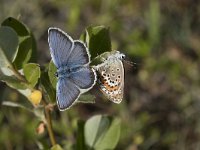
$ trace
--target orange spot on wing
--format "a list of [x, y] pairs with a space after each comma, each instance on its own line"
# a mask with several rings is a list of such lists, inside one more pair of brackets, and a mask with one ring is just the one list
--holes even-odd
[[100, 77], [101, 82], [109, 92], [113, 91], [118, 90], [118, 88], [120, 87], [116, 86], [111, 87], [102, 76], [101, 79]]

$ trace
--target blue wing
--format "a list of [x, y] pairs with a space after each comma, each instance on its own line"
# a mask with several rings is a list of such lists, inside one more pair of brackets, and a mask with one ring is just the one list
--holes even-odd
[[79, 66], [87, 64], [90, 62], [90, 58], [89, 54], [88, 49], [83, 42], [76, 40], [74, 42], [74, 46], [72, 52], [69, 57], [67, 63], [68, 61], [68, 66], [73, 67], [75, 66]]
[[50, 50], [51, 56], [53, 61], [57, 68], [61, 67], [62, 66], [66, 65], [67, 61], [68, 58], [70, 54], [74, 44], [72, 39], [68, 34], [61, 30], [57, 28], [49, 28], [48, 33], [48, 39]]
[[80, 91], [76, 85], [72, 82], [71, 82], [69, 78], [60, 78], [57, 83], [57, 102], [58, 106], [61, 111], [68, 109], [78, 98], [80, 94]]
[[96, 81], [96, 75], [95, 71], [88, 66], [88, 67], [83, 67], [77, 71], [70, 74], [69, 78], [70, 78], [72, 82], [76, 84], [80, 89], [88, 89], [88, 90], [93, 87]]

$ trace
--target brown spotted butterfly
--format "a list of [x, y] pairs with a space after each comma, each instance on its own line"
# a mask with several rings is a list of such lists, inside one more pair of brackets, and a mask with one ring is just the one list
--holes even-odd
[[124, 89], [124, 69], [122, 61], [125, 57], [126, 56], [118, 51], [114, 51], [105, 59], [104, 59], [103, 63], [100, 64], [95, 67], [98, 76], [98, 80], [97, 82], [99, 85], [100, 89], [107, 98], [113, 102], [118, 104], [122, 101], [123, 97]]

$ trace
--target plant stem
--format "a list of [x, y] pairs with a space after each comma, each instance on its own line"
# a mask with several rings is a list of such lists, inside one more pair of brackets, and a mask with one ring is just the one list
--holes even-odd
[[53, 132], [52, 125], [51, 116], [50, 112], [51, 114], [50, 110], [51, 111], [46, 104], [45, 109], [45, 115], [47, 126], [47, 128], [50, 139], [52, 146], [56, 145], [55, 137]]
[[[52, 127], [51, 115], [51, 111], [49, 107], [48, 106], [47, 102], [44, 100], [43, 99], [43, 103], [45, 111], [45, 116], [47, 128], [51, 143], [53, 146], [57, 144], [56, 143], [54, 133]], [[20, 80], [26, 83], [28, 83], [28, 82], [24, 77], [24, 76], [19, 73], [14, 67], [11, 63], [9, 66], [9, 67], [13, 72], [16, 77]], [[27, 85], [28, 87], [28, 84]]]
[[10, 69], [11, 69], [14, 74], [15, 77], [21, 81], [24, 82], [24, 83], [28, 89], [33, 90], [33, 89], [29, 84], [25, 77], [18, 72], [18, 69], [17, 71], [11, 63], [8, 67]]
[[23, 76], [16, 70], [12, 64], [11, 63], [8, 67], [12, 70], [15, 76], [20, 80], [24, 82], [28, 82], [27, 81], [24, 77], [25, 76]]

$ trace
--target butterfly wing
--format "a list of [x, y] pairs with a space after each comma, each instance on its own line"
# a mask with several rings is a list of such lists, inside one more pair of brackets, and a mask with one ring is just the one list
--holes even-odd
[[80, 95], [80, 91], [78, 87], [72, 82], [71, 81], [70, 79], [66, 78], [60, 78], [57, 83], [57, 102], [58, 106], [61, 111], [68, 109], [79, 97]]
[[100, 89], [107, 98], [115, 103], [119, 103], [121, 102], [123, 98], [124, 82], [124, 70], [122, 61], [118, 59], [116, 59], [112, 61], [108, 60], [107, 60], [102, 64], [100, 65], [97, 71], [98, 73], [98, 81], [100, 88]]
[[68, 34], [61, 30], [57, 28], [49, 28], [48, 33], [48, 40], [52, 59], [57, 68], [63, 67], [67, 67], [67, 68], [72, 71], [69, 72], [69, 76], [64, 78], [59, 78], [57, 85], [57, 102], [60, 110], [64, 110], [68, 108], [77, 100], [81, 93], [88, 91], [95, 84], [96, 80], [96, 75], [94, 71], [95, 70], [90, 69], [89, 66], [90, 60], [90, 56], [87, 48], [84, 43], [78, 40], [73, 41], [73, 40]]
[[58, 68], [62, 66], [67, 64], [67, 61], [70, 54], [74, 46], [73, 40], [68, 34], [61, 30], [57, 28], [49, 28], [48, 33], [48, 41], [50, 49], [50, 53], [53, 61], [57, 68]]
[[71, 73], [69, 78], [81, 89], [81, 93], [88, 91], [91, 87], [93, 87], [96, 81], [96, 74], [94, 70], [89, 67], [90, 60], [90, 56], [88, 50], [88, 49], [83, 42], [76, 40], [74, 42], [74, 46], [72, 52], [69, 57], [68, 62], [68, 66], [71, 68], [80, 68], [75, 71]]
[[86, 92], [88, 90], [92, 87], [93, 87], [96, 82], [96, 75], [95, 71], [87, 66], [88, 67], [83, 67], [75, 72], [71, 73], [69, 78], [70, 78], [72, 82], [76, 84], [80, 89], [83, 89], [82, 92]]
[[90, 63], [90, 56], [88, 50], [88, 49], [83, 42], [79, 41], [80, 40], [75, 40], [74, 42], [74, 46], [71, 54], [70, 54], [67, 62], [70, 67], [73, 67], [85, 65]]

